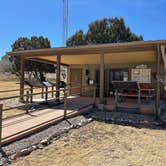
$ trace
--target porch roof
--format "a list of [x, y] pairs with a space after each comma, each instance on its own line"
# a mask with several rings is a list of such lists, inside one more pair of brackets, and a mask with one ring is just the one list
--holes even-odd
[[22, 56], [26, 59], [48, 63], [50, 63], [55, 64], [57, 60], [57, 56], [61, 56], [61, 63], [70, 65], [75, 64], [99, 64], [100, 62], [100, 56], [98, 55], [104, 54], [104, 60], [105, 64], [130, 63], [154, 63], [156, 60], [157, 45], [166, 45], [166, 40], [158, 40], [156, 41], [141, 41], [137, 42], [119, 43], [108, 44], [94, 45], [83, 46], [73, 47], [50, 48], [46, 49], [28, 50], [11, 52], [6, 53], [10, 56]]

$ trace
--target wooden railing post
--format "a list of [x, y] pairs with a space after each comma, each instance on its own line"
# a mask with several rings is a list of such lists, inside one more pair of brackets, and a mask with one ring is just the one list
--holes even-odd
[[42, 93], [41, 97], [43, 100], [44, 96], [44, 88], [42, 86]]
[[31, 95], [30, 96], [30, 103], [33, 103], [33, 88], [31, 86], [30, 91]]
[[2, 136], [2, 122], [3, 110], [3, 106], [4, 105], [0, 104], [0, 147], [1, 149]]
[[48, 87], [46, 87], [45, 90], [46, 94], [45, 92], [45, 101], [47, 105], [48, 103]]
[[26, 112], [28, 115], [29, 111], [29, 105], [28, 107], [29, 101], [29, 96], [30, 98], [29, 93], [29, 91], [27, 91], [26, 94], [26, 104], [25, 102], [26, 106]]
[[54, 98], [54, 84], [52, 87], [52, 98]]
[[67, 109], [67, 91], [65, 87], [64, 89], [64, 119], [66, 119]]

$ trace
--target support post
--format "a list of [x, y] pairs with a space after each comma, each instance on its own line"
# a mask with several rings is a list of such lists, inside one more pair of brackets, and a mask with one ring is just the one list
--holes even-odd
[[24, 94], [24, 76], [25, 64], [25, 60], [23, 56], [21, 56], [21, 61], [20, 74], [20, 102], [24, 102], [24, 96], [23, 98]]
[[57, 55], [57, 67], [56, 80], [56, 90], [57, 90], [56, 95], [56, 99], [59, 103], [60, 100], [59, 98], [60, 96], [60, 90], [59, 92], [60, 88], [60, 70], [61, 56], [59, 55]]
[[160, 55], [161, 55], [160, 52], [160, 45], [157, 45], [157, 59], [156, 74], [156, 104], [155, 102], [156, 108], [155, 107], [156, 111], [156, 119], [158, 119], [160, 115], [160, 58], [161, 60]]
[[[165, 45], [161, 45], [161, 49], [162, 57], [164, 64], [164, 68], [166, 71], [166, 46]], [[166, 77], [166, 72], [165, 75]]]
[[93, 91], [94, 89], [93, 94], [93, 105], [95, 108], [96, 104], [96, 86], [94, 86], [94, 87]]
[[28, 107], [29, 103], [29, 91], [27, 91], [26, 94], [26, 100], [25, 105], [26, 103], [26, 109], [25, 107], [26, 111], [27, 115], [29, 112], [29, 105]]
[[[164, 89], [166, 92], [166, 45], [161, 45], [161, 49], [162, 57], [164, 64], [164, 81], [163, 79], [164, 83]], [[166, 97], [165, 95], [164, 97]]]
[[2, 139], [2, 122], [3, 110], [3, 106], [4, 105], [0, 104], [0, 147], [1, 149]]
[[52, 98], [54, 98], [54, 86], [52, 84]]
[[104, 54], [101, 54], [100, 57], [100, 103], [104, 103]]
[[67, 92], [65, 87], [64, 89], [64, 119], [66, 119], [67, 111]]

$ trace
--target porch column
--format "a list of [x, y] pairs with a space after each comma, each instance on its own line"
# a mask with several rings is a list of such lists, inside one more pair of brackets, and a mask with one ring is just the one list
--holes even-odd
[[25, 60], [23, 56], [21, 56], [21, 59], [20, 64], [21, 62], [20, 66], [21, 64], [20, 69], [20, 102], [24, 102], [24, 79], [25, 75], [24, 77], [25, 64]]
[[100, 96], [99, 94], [100, 98], [100, 102], [103, 103], [104, 101], [104, 54], [101, 54], [100, 57]]
[[156, 74], [156, 104], [155, 102], [156, 108], [155, 107], [156, 110], [156, 119], [158, 119], [160, 115], [160, 59], [161, 61], [160, 54], [160, 45], [158, 45], [157, 48], [157, 59]]
[[56, 61], [57, 66], [55, 67], [57, 67], [56, 80], [56, 90], [58, 90], [56, 93], [56, 99], [59, 103], [60, 91], [59, 93], [60, 87], [60, 69], [61, 59], [61, 55], [57, 55], [57, 63]]
[[164, 64], [164, 82], [166, 82], [166, 45], [161, 45], [161, 49], [162, 57]]

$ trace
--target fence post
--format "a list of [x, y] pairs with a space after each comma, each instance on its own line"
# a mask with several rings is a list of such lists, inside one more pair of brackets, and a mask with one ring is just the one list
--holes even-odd
[[66, 88], [64, 88], [64, 119], [66, 119], [67, 109], [67, 95]]
[[3, 104], [0, 104], [0, 147], [1, 149], [2, 137], [2, 123], [3, 109]]
[[41, 97], [43, 100], [44, 96], [44, 88], [42, 86], [42, 93]]
[[46, 87], [45, 90], [46, 94], [45, 92], [45, 101], [47, 105], [48, 103], [48, 87]]
[[30, 102], [33, 103], [33, 88], [31, 86], [30, 91], [31, 91]]
[[26, 112], [28, 115], [29, 111], [29, 105], [28, 107], [29, 101], [29, 91], [27, 91], [26, 94]]

